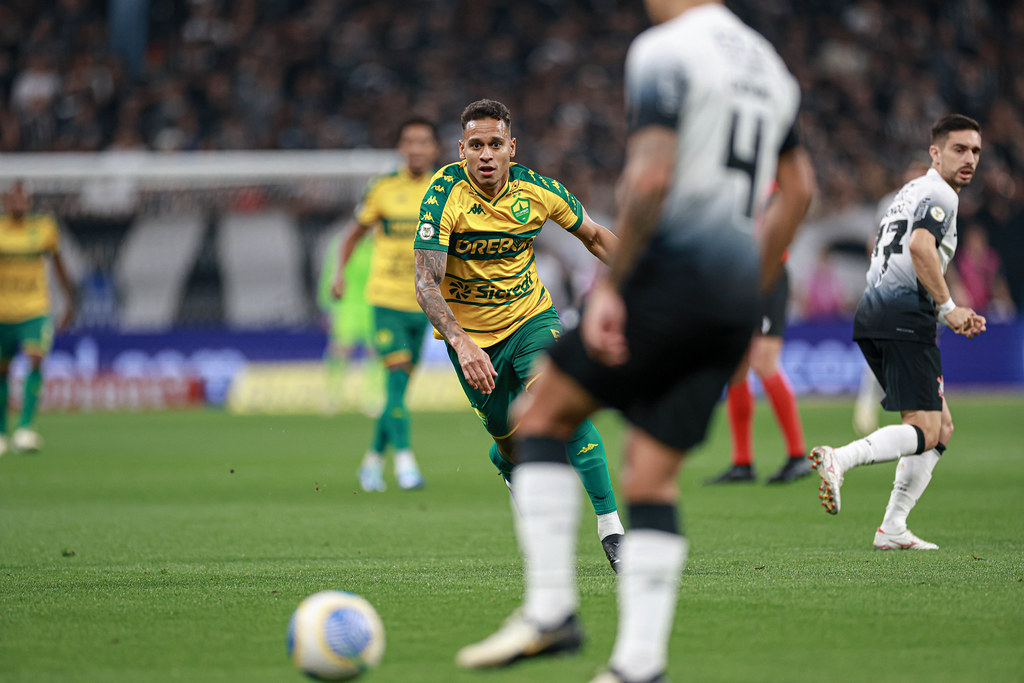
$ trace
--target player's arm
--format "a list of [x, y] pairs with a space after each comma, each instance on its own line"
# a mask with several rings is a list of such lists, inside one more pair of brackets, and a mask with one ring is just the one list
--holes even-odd
[[620, 288], [654, 234], [661, 211], [662, 203], [669, 190], [675, 166], [676, 131], [665, 126], [651, 125], [640, 129], [630, 137], [627, 147], [627, 160], [617, 189], [619, 208], [616, 221], [619, 235], [618, 248], [609, 265], [608, 283], [616, 289]]
[[909, 242], [909, 249], [914, 269], [918, 280], [938, 305], [940, 317], [946, 325], [956, 333], [971, 338], [986, 330], [985, 318], [970, 308], [955, 305], [950, 295], [949, 289], [943, 275], [935, 235], [926, 227], [917, 227], [912, 231]]
[[761, 286], [763, 291], [770, 292], [781, 271], [783, 254], [791, 242], [798, 227], [806, 214], [816, 189], [814, 169], [806, 152], [802, 147], [795, 145], [784, 149], [779, 156], [776, 177], [779, 190], [771, 200], [765, 213], [760, 242], [761, 258]]
[[345, 237], [341, 240], [338, 250], [338, 263], [334, 282], [331, 287], [331, 293], [334, 299], [340, 299], [344, 294], [345, 287], [344, 270], [358, 243], [369, 231], [371, 227], [363, 225], [356, 221], [351, 221], [346, 229]]
[[487, 354], [466, 333], [441, 293], [441, 284], [446, 273], [447, 253], [443, 251], [416, 248], [415, 253], [415, 285], [417, 301], [433, 326], [456, 352], [466, 381], [475, 389], [485, 394], [490, 394], [494, 387], [494, 378], [497, 374]]
[[594, 221], [587, 212], [585, 208], [581, 208], [583, 216], [580, 227], [572, 233], [576, 238], [580, 240], [590, 253], [606, 264], [610, 263], [617, 250], [619, 241], [615, 234], [603, 226]]
[[73, 321], [77, 306], [77, 292], [68, 274], [63, 260], [59, 251], [55, 251], [52, 255], [52, 260], [57, 280], [64, 296], [65, 304], [64, 310], [56, 326], [57, 331], [61, 332], [67, 329]]

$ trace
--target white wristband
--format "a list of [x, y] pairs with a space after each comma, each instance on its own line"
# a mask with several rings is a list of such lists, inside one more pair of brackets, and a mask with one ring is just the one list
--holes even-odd
[[951, 297], [947, 301], [938, 307], [938, 311], [940, 315], [944, 317], [954, 310], [956, 308], [956, 304], [954, 302]]

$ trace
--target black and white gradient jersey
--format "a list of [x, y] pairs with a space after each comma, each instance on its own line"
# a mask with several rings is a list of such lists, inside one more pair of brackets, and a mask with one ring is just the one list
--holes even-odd
[[756, 203], [768, 194], [775, 177], [779, 153], [797, 145], [794, 126], [800, 99], [798, 84], [770, 43], [720, 4], [708, 4], [689, 9], [673, 19], [644, 31], [632, 43], [625, 64], [626, 109], [631, 133], [650, 125], [661, 125], [677, 130], [678, 138], [674, 176], [661, 216], [657, 243], [679, 246], [718, 240], [752, 245]]
[[958, 195], [935, 169], [930, 169], [926, 174], [909, 182], [898, 191], [881, 219], [867, 275], [867, 286], [858, 306], [854, 322], [854, 338], [897, 339], [934, 344], [938, 319], [935, 302], [918, 280], [913, 264], [909, 247], [911, 235], [916, 229], [926, 229], [935, 238], [943, 274], [954, 255], [957, 244], [956, 218], [958, 207]]

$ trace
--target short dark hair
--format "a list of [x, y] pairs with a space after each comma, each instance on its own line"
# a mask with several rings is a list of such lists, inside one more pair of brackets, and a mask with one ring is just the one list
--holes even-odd
[[981, 130], [979, 123], [973, 119], [961, 114], [949, 114], [937, 120], [932, 127], [931, 132], [931, 143], [940, 147], [951, 132], [966, 130], [974, 130], [980, 134]]
[[400, 142], [402, 136], [407, 128], [411, 126], [425, 126], [429, 128], [435, 141], [438, 141], [438, 132], [436, 124], [432, 121], [424, 117], [418, 116], [414, 116], [404, 120], [400, 125], [396, 137], [395, 143]]
[[504, 122], [509, 129], [511, 126], [511, 119], [509, 110], [504, 104], [498, 101], [490, 99], [482, 99], [469, 104], [463, 111], [461, 117], [461, 123], [463, 130], [469, 122], [482, 119], [489, 118]]

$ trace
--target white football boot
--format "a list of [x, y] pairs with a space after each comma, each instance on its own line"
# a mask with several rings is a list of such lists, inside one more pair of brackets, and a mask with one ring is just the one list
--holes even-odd
[[28, 428], [23, 427], [15, 430], [12, 436], [11, 443], [15, 451], [26, 453], [31, 453], [38, 452], [42, 446], [42, 439], [36, 432]]
[[411, 490], [425, 487], [425, 481], [419, 469], [413, 453], [409, 450], [403, 450], [395, 453], [394, 458], [395, 475], [399, 488], [403, 490]]
[[380, 455], [372, 452], [366, 454], [358, 471], [358, 476], [361, 488], [367, 492], [382, 492], [386, 490], [386, 486], [384, 482], [383, 475], [384, 466], [383, 459]]
[[829, 446], [818, 446], [812, 450], [809, 456], [820, 477], [819, 496], [822, 505], [828, 513], [834, 515], [839, 513], [841, 504], [840, 495], [840, 488], [843, 482], [843, 473], [833, 448]]
[[876, 532], [874, 537], [873, 546], [874, 550], [935, 550], [939, 548], [936, 544], [922, 540], [914, 534], [908, 529], [901, 533], [897, 534], [891, 534], [884, 532], [880, 526]]
[[517, 611], [510, 616], [499, 630], [484, 640], [461, 649], [456, 656], [456, 664], [463, 668], [475, 669], [505, 666], [522, 659], [538, 656], [577, 652], [583, 643], [583, 634], [575, 615], [570, 615], [561, 624], [546, 630], [528, 621]]

